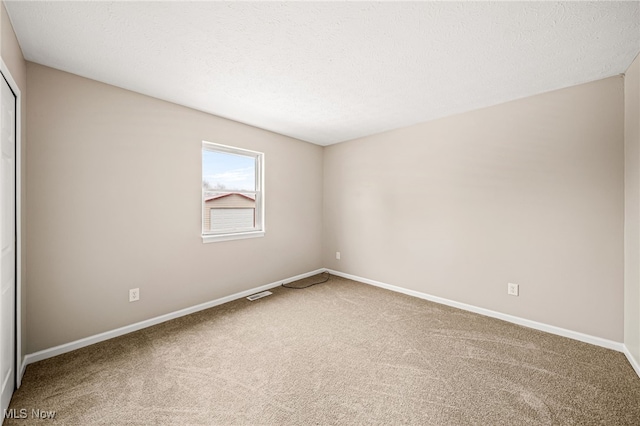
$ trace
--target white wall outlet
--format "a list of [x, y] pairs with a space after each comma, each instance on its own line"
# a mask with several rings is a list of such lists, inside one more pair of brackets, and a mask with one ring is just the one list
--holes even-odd
[[139, 288], [129, 289], [129, 302], [131, 302], [138, 301], [140, 297], [140, 293]]
[[338, 250], [336, 253], [336, 259], [339, 260], [341, 259], [341, 254]]
[[518, 296], [519, 294], [519, 285], [517, 284], [512, 283], [508, 283], [508, 295]]

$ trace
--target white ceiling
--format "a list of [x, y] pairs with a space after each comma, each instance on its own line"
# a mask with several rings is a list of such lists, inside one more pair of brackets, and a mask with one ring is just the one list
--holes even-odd
[[326, 145], [623, 73], [640, 50], [640, 2], [293, 2], [39, 2], [5, 2], [26, 59], [38, 63], [314, 143]]

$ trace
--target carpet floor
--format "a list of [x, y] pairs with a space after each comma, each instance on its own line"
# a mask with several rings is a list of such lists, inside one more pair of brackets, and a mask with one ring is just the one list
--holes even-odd
[[[640, 379], [621, 353], [333, 276], [328, 282], [301, 290], [275, 288], [271, 296], [252, 302], [242, 299], [29, 365], [20, 388], [14, 395], [10, 408], [27, 412], [26, 419], [6, 419], [4, 425], [47, 424], [82, 425], [361, 425], [640, 425]], [[56, 411], [54, 420], [36, 420], [31, 410]]]

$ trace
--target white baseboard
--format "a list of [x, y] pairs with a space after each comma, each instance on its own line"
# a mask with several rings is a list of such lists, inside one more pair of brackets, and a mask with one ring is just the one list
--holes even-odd
[[329, 269], [320, 269], [268, 284], [237, 293], [211, 301], [143, 321], [99, 334], [26, 355], [20, 367], [18, 383], [22, 381], [27, 365], [42, 360], [145, 328], [216, 306], [291, 282], [312, 276], [326, 271], [334, 275], [434, 302], [491, 317], [535, 329], [614, 350], [624, 353], [640, 378], [640, 364], [634, 358], [624, 344], [617, 342], [510, 315], [443, 298], [416, 291]]
[[334, 275], [371, 285], [397, 292], [468, 311], [499, 319], [534, 329], [592, 344], [621, 352], [623, 352], [624, 345], [621, 343], [589, 335], [574, 331], [538, 322], [486, 309], [416, 291], [360, 277], [328, 269], [326, 271]]
[[640, 377], [640, 364], [639, 360], [636, 360], [626, 346], [627, 345], [623, 345], [623, 351], [627, 358], [629, 362], [635, 371], [638, 376]]
[[18, 375], [17, 379], [16, 388], [20, 388], [27, 364], [26, 356], [22, 358], [22, 359], [18, 369]]
[[237, 293], [191, 307], [176, 311], [153, 318], [88, 337], [26, 355], [24, 359], [20, 373], [20, 382], [27, 365], [42, 360], [49, 358], [116, 337], [155, 325], [213, 307], [279, 286], [284, 283], [288, 283], [312, 276], [326, 271], [324, 268], [313, 271]]

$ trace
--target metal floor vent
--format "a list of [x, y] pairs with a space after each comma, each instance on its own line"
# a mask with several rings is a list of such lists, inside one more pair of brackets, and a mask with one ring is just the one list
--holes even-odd
[[264, 291], [259, 293], [258, 293], [248, 296], [247, 299], [251, 301], [255, 301], [256, 300], [270, 295], [273, 294], [272, 292], [268, 291]]

